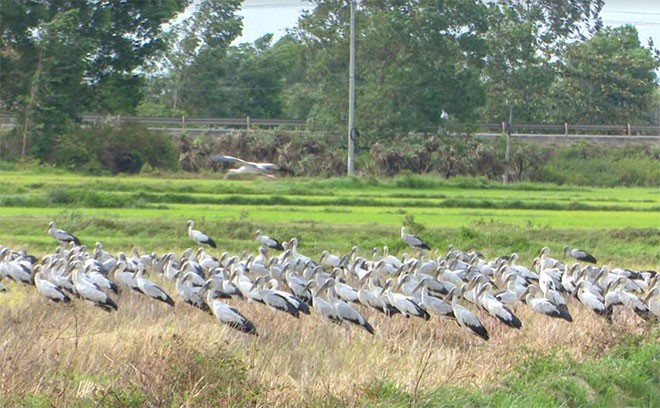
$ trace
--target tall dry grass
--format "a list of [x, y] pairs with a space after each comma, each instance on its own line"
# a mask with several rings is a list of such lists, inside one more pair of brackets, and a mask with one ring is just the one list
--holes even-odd
[[[445, 385], [486, 385], [494, 382], [524, 357], [554, 352], [578, 359], [603, 353], [630, 333], [643, 334], [651, 331], [635, 315], [625, 310], [618, 310], [611, 325], [571, 299], [569, 307], [575, 322], [560, 321], [536, 314], [520, 303], [515, 310], [523, 323], [522, 330], [513, 330], [485, 315], [479, 315], [492, 337], [487, 343], [451, 322], [433, 318], [427, 322], [415, 318], [387, 317], [361, 309], [377, 331], [373, 337], [358, 327], [345, 328], [325, 321], [315, 314], [297, 319], [259, 304], [236, 300], [229, 301], [255, 323], [259, 332], [258, 337], [243, 334], [218, 323], [215, 318], [178, 301], [174, 308], [125, 290], [118, 297], [119, 311], [110, 314], [76, 299], [71, 305], [55, 305], [41, 298], [32, 287], [12, 285], [10, 293], [0, 293], [0, 402], [22, 405], [30, 398], [47, 397], [47, 405], [64, 406], [83, 401], [104, 406], [148, 405], [157, 406], [234, 406], [311, 405], [319, 404], [353, 406], [368, 395], [370, 386], [379, 381], [394, 382], [416, 398], [426, 391]], [[161, 283], [174, 295], [175, 289], [168, 283]]]

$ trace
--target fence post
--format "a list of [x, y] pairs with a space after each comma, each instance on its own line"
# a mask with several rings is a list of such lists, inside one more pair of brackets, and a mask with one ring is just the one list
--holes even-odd
[[251, 116], [247, 116], [246, 118], [246, 122], [247, 130], [249, 130], [251, 126], [250, 117]]
[[564, 122], [564, 136], [567, 137], [568, 135], [568, 123], [566, 122]]
[[116, 122], [117, 120], [117, 125], [121, 125], [121, 116], [119, 113], [117, 116]]
[[182, 129], [185, 129], [185, 116], [182, 116], [181, 119], [181, 125]]
[[627, 134], [630, 138], [631, 134], [631, 127], [630, 123], [627, 123]]

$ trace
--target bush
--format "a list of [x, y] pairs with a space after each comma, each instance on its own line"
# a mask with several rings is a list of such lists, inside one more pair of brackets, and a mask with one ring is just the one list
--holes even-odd
[[101, 127], [100, 131], [103, 139], [99, 141], [97, 153], [100, 162], [113, 174], [122, 173], [139, 173], [143, 166], [148, 163], [151, 167], [168, 170], [176, 169], [176, 153], [171, 136], [151, 131], [139, 124], [125, 124], [118, 127]]
[[125, 124], [120, 126], [104, 125], [79, 128], [70, 135], [60, 137], [54, 150], [54, 164], [68, 169], [97, 174], [105, 170], [113, 174], [124, 173], [136, 174], [147, 164], [153, 169], [172, 170], [176, 168], [176, 152], [170, 136], [151, 131], [141, 125], [133, 124]]
[[570, 146], [558, 148], [552, 157], [543, 168], [542, 172], [531, 181], [548, 182], [562, 184], [585, 185], [606, 187], [623, 186], [660, 186], [660, 161], [658, 157], [657, 148], [651, 148], [647, 146], [634, 146], [616, 147], [590, 144], [585, 142], [578, 142]]

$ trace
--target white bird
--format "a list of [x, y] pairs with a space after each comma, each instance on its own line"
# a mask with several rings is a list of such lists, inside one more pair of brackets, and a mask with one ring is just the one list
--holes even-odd
[[385, 294], [391, 305], [397, 309], [406, 317], [410, 316], [410, 315], [421, 318], [425, 320], [430, 320], [430, 315], [416, 303], [414, 299], [397, 292], [392, 292], [393, 279], [388, 277], [379, 295], [381, 297]]
[[144, 294], [156, 300], [166, 303], [171, 306], [174, 306], [175, 304], [174, 300], [162, 289], [154, 283], [143, 277], [144, 269], [144, 264], [139, 264], [136, 272], [135, 273], [135, 278], [138, 286], [142, 292]]
[[191, 285], [186, 283], [188, 277], [195, 275], [193, 272], [186, 272], [184, 275], [183, 271], [178, 271], [175, 276], [177, 278], [175, 283], [177, 292], [182, 299], [187, 303], [205, 312], [213, 313], [208, 305], [193, 288]]
[[281, 242], [276, 239], [270, 237], [263, 234], [262, 230], [257, 230], [255, 236], [255, 240], [260, 243], [264, 247], [281, 251], [284, 251], [284, 248]]
[[338, 324], [342, 322], [338, 315], [337, 311], [333, 304], [328, 301], [320, 296], [323, 291], [334, 281], [332, 278], [327, 278], [324, 282], [316, 291], [313, 295], [313, 299], [312, 301], [314, 309], [324, 318]]
[[117, 305], [108, 295], [103, 292], [95, 285], [81, 276], [82, 270], [77, 266], [73, 271], [72, 279], [77, 293], [79, 296], [105, 311], [110, 312], [119, 309]]
[[[359, 326], [363, 328], [372, 335], [374, 334], [374, 330], [370, 323], [356, 310], [354, 308], [344, 301], [335, 297], [334, 292], [335, 279], [329, 277], [319, 289], [319, 293], [326, 288], [328, 297], [327, 304], [331, 306], [329, 314], [334, 317], [327, 316], [323, 316], [335, 321], [351, 323]], [[313, 299], [315, 308], [319, 298], [317, 291], [317, 296]], [[323, 315], [323, 310], [320, 311]]]
[[518, 317], [506, 306], [488, 291], [491, 287], [491, 283], [485, 283], [481, 288], [476, 297], [479, 304], [484, 309], [493, 317], [497, 319], [501, 322], [510, 327], [518, 329], [522, 328], [522, 324]]
[[[95, 265], [94, 263], [89, 263], [89, 267], [88, 272], [83, 276], [102, 290], [110, 290], [117, 294], [118, 292], [118, 288], [116, 284], [105, 276], [100, 272], [94, 269]], [[83, 263], [83, 267], [87, 268], [87, 263]]]
[[[214, 298], [212, 291], [207, 291], [207, 302], [218, 321], [235, 329], [248, 334], [258, 335], [255, 327], [253, 323], [239, 312], [237, 309], [225, 303]], [[201, 290], [207, 290], [214, 287], [216, 285], [216, 281], [210, 279]]]
[[241, 165], [239, 168], [229, 170], [225, 178], [228, 178], [234, 175], [243, 174], [253, 174], [262, 175], [269, 178], [275, 178], [272, 172], [283, 169], [280, 166], [272, 163], [264, 162], [258, 162], [260, 163], [246, 161], [242, 159], [225, 155], [215, 155], [209, 160], [214, 161], [237, 163]]
[[11, 256], [11, 251], [7, 246], [0, 251], [0, 266], [1, 274], [10, 278], [17, 282], [30, 285], [34, 285], [34, 281], [32, 277], [32, 265], [28, 260], [20, 258], [16, 259], [6, 259]]
[[567, 309], [559, 307], [551, 302], [547, 299], [542, 297], [535, 297], [533, 293], [535, 291], [541, 291], [537, 285], [529, 285], [519, 296], [520, 299], [524, 299], [526, 304], [534, 311], [550, 317], [563, 319], [569, 322], [573, 321], [572, 317]]
[[419, 290], [421, 287], [421, 305], [431, 314], [433, 314], [439, 317], [455, 318], [452, 305], [440, 299], [430, 295], [428, 292], [429, 291], [428, 286], [433, 279], [429, 277], [423, 277], [416, 286], [415, 291]]
[[193, 229], [194, 227], [194, 220], [188, 220], [187, 223], [188, 229], [188, 233], [189, 237], [199, 244], [207, 244], [213, 248], [217, 248], [215, 241], [207, 235], [198, 230]]
[[80, 241], [77, 237], [70, 233], [61, 229], [58, 229], [54, 221], [51, 221], [48, 226], [48, 231], [47, 229], [48, 234], [58, 241], [63, 244], [68, 244], [73, 242], [77, 246], [81, 245]]
[[405, 226], [401, 226], [401, 238], [404, 242], [412, 247], [417, 248], [426, 249], [431, 250], [430, 246], [423, 241], [423, 240], [416, 236], [411, 234], [407, 234], [406, 231]]
[[35, 285], [37, 290], [41, 295], [50, 300], [56, 302], [61, 302], [66, 303], [70, 301], [70, 299], [63, 291], [63, 290], [56, 285], [46, 279], [42, 270], [42, 266], [38, 264], [35, 268], [36, 273], [34, 277]]
[[294, 317], [299, 318], [300, 313], [298, 307], [303, 302], [298, 302], [295, 304], [291, 303], [287, 297], [282, 296], [282, 294], [271, 289], [262, 287], [262, 284], [267, 283], [268, 277], [264, 276], [259, 276], [254, 282], [250, 290], [250, 292], [256, 291], [260, 299], [267, 305], [273, 309], [287, 313]]
[[604, 300], [597, 294], [592, 292], [587, 285], [586, 280], [581, 280], [577, 285], [575, 291], [574, 289], [573, 295], [577, 294], [577, 297], [580, 302], [586, 306], [595, 313], [599, 315], [603, 316], [609, 321], [611, 321], [612, 312], [612, 308], [607, 308], [604, 304]]
[[650, 316], [650, 312], [649, 309], [645, 303], [633, 294], [625, 290], [625, 285], [628, 278], [622, 276], [618, 278], [616, 282], [613, 285], [613, 289], [617, 292], [622, 303], [631, 309], [639, 316], [647, 320]]
[[127, 270], [127, 262], [126, 257], [122, 252], [119, 255], [120, 260], [115, 268], [114, 275], [115, 281], [119, 282], [133, 290], [137, 292], [142, 293], [142, 291], [139, 287], [135, 278], [134, 273]]
[[563, 249], [564, 255], [564, 259], [568, 255], [580, 261], [590, 263], [596, 264], [597, 260], [594, 256], [583, 250], [575, 248], [571, 249], [567, 244]]
[[471, 332], [485, 340], [489, 340], [489, 336], [487, 330], [475, 315], [471, 313], [468, 309], [464, 307], [457, 302], [462, 290], [459, 288], [453, 288], [447, 296], [446, 301], [450, 299], [455, 318], [459, 325], [459, 326], [468, 328]]
[[656, 316], [656, 318], [660, 318], [660, 287], [655, 287], [649, 291], [644, 301], [647, 305], [649, 309], [650, 313]]
[[348, 260], [349, 255], [345, 255], [341, 257], [337, 255], [331, 253], [327, 250], [323, 250], [319, 259], [319, 264], [325, 266], [332, 268], [336, 268], [344, 266]]

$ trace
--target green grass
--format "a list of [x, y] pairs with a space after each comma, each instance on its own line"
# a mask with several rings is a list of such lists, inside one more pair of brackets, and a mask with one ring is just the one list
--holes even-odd
[[[660, 405], [660, 344], [656, 341], [647, 342], [639, 338], [630, 338], [628, 342], [599, 357], [580, 360], [554, 353], [546, 355], [535, 355], [532, 351], [521, 345], [521, 359], [510, 372], [502, 374], [494, 384], [478, 387], [457, 387], [449, 386], [424, 392], [417, 396], [405, 391], [390, 381], [375, 382], [366, 387], [360, 406], [393, 406], [404, 407], [416, 404], [423, 406], [462, 407], [479, 407], [483, 406], [504, 407], [652, 407]], [[659, 334], [656, 329], [655, 336]]]
[[[37, 296], [26, 288], [15, 286], [0, 296], [0, 325], [15, 332], [5, 352], [56, 353], [60, 359], [34, 361], [35, 369], [15, 374], [7, 392], [0, 392], [0, 406], [140, 406], [149, 405], [172, 406], [246, 406], [282, 404], [312, 406], [658, 406], [659, 367], [658, 327], [612, 326], [594, 320], [590, 312], [576, 308], [576, 321], [567, 333], [556, 333], [562, 327], [527, 316], [522, 333], [502, 333], [487, 345], [471, 343], [447, 327], [447, 342], [436, 344], [437, 326], [413, 321], [379, 321], [379, 335], [369, 339], [356, 335], [352, 344], [343, 340], [344, 333], [310, 318], [295, 323], [264, 310], [241, 304], [266, 333], [257, 340], [245, 339], [234, 333], [226, 335], [213, 320], [178, 305], [173, 314], [160, 313], [129, 294], [116, 314], [110, 317], [80, 305], [80, 309], [44, 309]], [[0, 244], [42, 255], [53, 251], [57, 245], [45, 231], [50, 220], [77, 235], [86, 245], [103, 242], [107, 250], [129, 252], [134, 245], [142, 252], [180, 252], [194, 245], [186, 233], [186, 220], [194, 218], [197, 227], [215, 238], [220, 247], [213, 254], [255, 252], [254, 231], [259, 228], [280, 239], [299, 237], [301, 252], [316, 259], [324, 249], [343, 254], [356, 244], [361, 255], [371, 258], [372, 248], [387, 245], [395, 255], [410, 251], [398, 238], [402, 223], [431, 244], [433, 257], [443, 253], [449, 244], [480, 251], [488, 258], [518, 252], [527, 265], [544, 245], [558, 258], [565, 244], [590, 250], [604, 265], [660, 270], [660, 190], [635, 188], [606, 189], [534, 184], [499, 185], [480, 179], [444, 180], [432, 177], [299, 179], [224, 181], [205, 175], [194, 178], [90, 177], [38, 170], [26, 172], [0, 172]], [[409, 379], [421, 371], [424, 349], [406, 350], [412, 343], [437, 345], [425, 386], [418, 387]], [[62, 321], [69, 322], [54, 343], [48, 333]], [[482, 360], [480, 368], [465, 367], [476, 354]], [[464, 364], [457, 372], [475, 377], [455, 377], [451, 364]], [[332, 381], [346, 376], [346, 369], [352, 374], [333, 390]], [[348, 387], [349, 380], [359, 376], [364, 380]], [[10, 392], [19, 385], [23, 391], [19, 396]], [[116, 354], [99, 348], [99, 340]], [[107, 372], [108, 356], [116, 361]], [[83, 392], [85, 383], [98, 387]], [[285, 367], [286, 378], [275, 376]], [[642, 339], [633, 333], [647, 333]]]
[[[633, 188], [583, 188], [525, 183], [504, 186], [479, 179], [445, 179], [408, 176], [386, 179], [366, 178], [250, 180], [229, 181], [212, 178], [93, 177], [59, 173], [21, 172], [2, 172], [0, 176], [0, 242], [6, 245], [25, 246], [44, 252], [54, 244], [44, 232], [50, 220], [78, 235], [86, 243], [103, 242], [116, 250], [128, 250], [118, 246], [128, 243], [146, 250], [179, 250], [190, 245], [184, 223], [191, 218], [227, 250], [240, 250], [249, 244], [254, 229], [261, 228], [283, 239], [297, 235], [303, 248], [320, 253], [324, 248], [346, 252], [353, 244], [365, 249], [386, 245], [395, 250], [405, 251], [398, 238], [399, 228], [407, 216], [425, 231], [415, 231], [440, 250], [450, 244], [490, 251], [489, 256], [514, 250], [529, 256], [547, 244], [558, 251], [566, 244], [590, 248], [617, 261], [637, 251], [647, 255], [641, 262], [645, 267], [656, 269], [659, 260], [657, 231], [660, 227], [660, 194], [657, 189]], [[642, 231], [640, 238], [630, 231]]]

